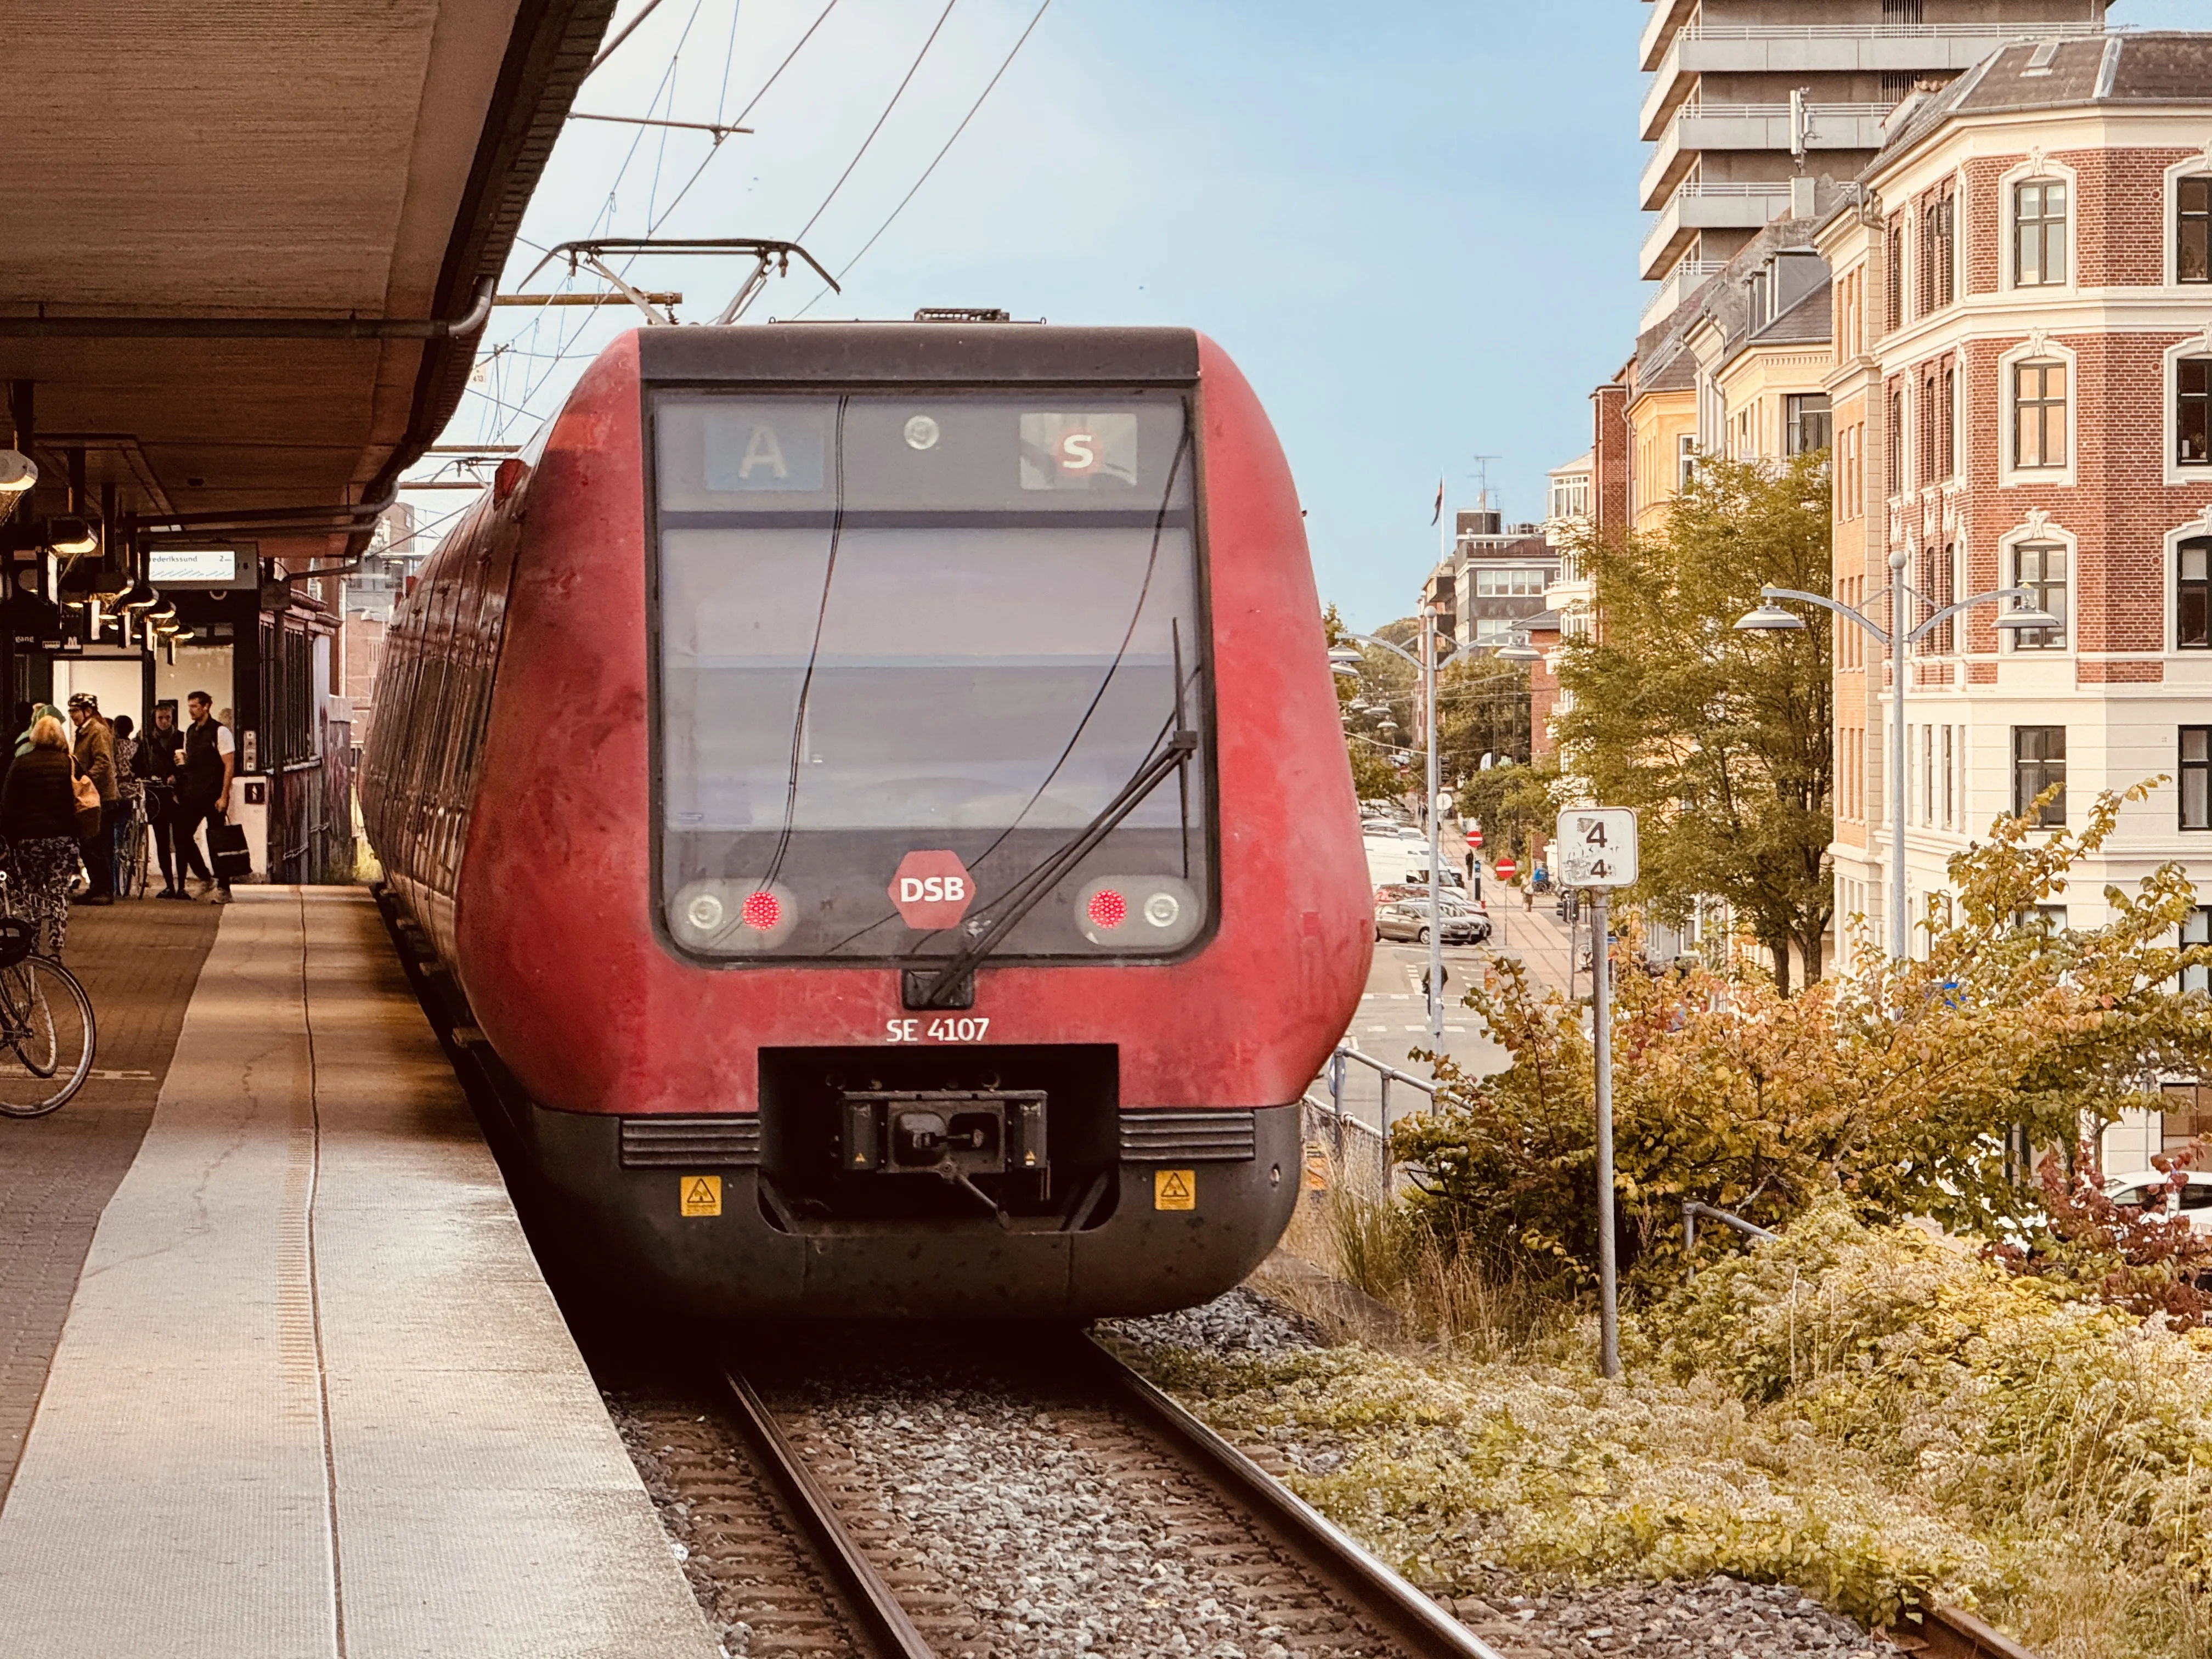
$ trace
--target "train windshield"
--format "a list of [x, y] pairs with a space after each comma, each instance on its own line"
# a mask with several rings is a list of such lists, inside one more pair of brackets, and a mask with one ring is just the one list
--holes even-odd
[[[789, 396], [668, 392], [655, 399], [659, 896], [672, 938], [696, 955], [856, 959], [950, 954], [1085, 833], [1098, 837], [1004, 939], [1000, 958], [1174, 954], [1194, 939], [1206, 920], [1210, 758], [1192, 440], [1183, 398], [1173, 394], [1054, 391], [1027, 394]], [[1131, 780], [1151, 768], [1153, 787], [1102, 835]], [[1196, 736], [1192, 761], [1161, 773], [1159, 757]]]

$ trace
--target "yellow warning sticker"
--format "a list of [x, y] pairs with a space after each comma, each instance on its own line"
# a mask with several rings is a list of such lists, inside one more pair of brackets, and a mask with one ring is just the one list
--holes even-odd
[[690, 1175], [680, 1179], [680, 1210], [684, 1218], [719, 1217], [722, 1211], [722, 1178], [717, 1176]]
[[1161, 1170], [1155, 1172], [1155, 1209], [1160, 1211], [1193, 1211], [1195, 1206], [1195, 1175], [1193, 1170]]
[[1328, 1149], [1319, 1143], [1307, 1143], [1304, 1152], [1303, 1182], [1305, 1190], [1311, 1192], [1325, 1191], [1328, 1188], [1330, 1167]]

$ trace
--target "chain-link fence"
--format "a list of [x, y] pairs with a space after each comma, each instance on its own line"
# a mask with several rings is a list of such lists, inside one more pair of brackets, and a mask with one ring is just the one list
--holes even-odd
[[1379, 1194], [1393, 1193], [1401, 1179], [1389, 1155], [1389, 1127], [1408, 1114], [1432, 1109], [1435, 1091], [1433, 1083], [1389, 1065], [1348, 1046], [1338, 1047], [1317, 1083], [1326, 1099], [1309, 1091], [1304, 1097], [1305, 1184], [1310, 1190], [1340, 1186]]

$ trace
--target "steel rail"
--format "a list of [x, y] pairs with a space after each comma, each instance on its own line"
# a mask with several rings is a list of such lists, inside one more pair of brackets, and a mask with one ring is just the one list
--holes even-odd
[[836, 1589], [853, 1611], [878, 1653], [886, 1659], [937, 1659], [887, 1583], [840, 1519], [833, 1504], [749, 1381], [733, 1368], [723, 1373], [735, 1407], [733, 1419], [756, 1459], [792, 1512]]
[[1410, 1652], [1425, 1659], [1503, 1659], [1501, 1655], [1243, 1455], [1237, 1449], [1096, 1340], [1085, 1335], [1079, 1344], [1109, 1390], [1154, 1433], [1278, 1542], [1288, 1547], [1305, 1567]]

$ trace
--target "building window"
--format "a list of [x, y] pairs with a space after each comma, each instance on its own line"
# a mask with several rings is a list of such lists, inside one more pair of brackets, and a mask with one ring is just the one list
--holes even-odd
[[1891, 218], [1886, 240], [1885, 332], [1894, 333], [1902, 325], [1904, 318], [1904, 295], [1906, 266], [1905, 252], [1906, 229], [1902, 215]]
[[2186, 283], [2212, 283], [2212, 175], [2185, 178], [2179, 181], [2176, 236], [2176, 273], [2178, 281]]
[[1694, 434], [1682, 434], [1677, 438], [1677, 479], [1676, 489], [1678, 492], [1687, 489], [1694, 476], [1697, 455], [1697, 441]]
[[1510, 644], [1522, 619], [1511, 617], [1478, 617], [1474, 619], [1474, 644], [1479, 647], [1495, 647]]
[[2068, 186], [2063, 180], [2032, 180], [2014, 185], [2014, 284], [2020, 287], [2062, 284], [2066, 281], [2065, 251]]
[[[2066, 747], [2064, 726], [2014, 726], [2013, 810], [2015, 817], [2035, 811], [2034, 827], [2063, 827], [2066, 822], [2065, 799]], [[2058, 793], [2038, 809], [2038, 798], [2055, 786]]]
[[2175, 422], [2177, 464], [2186, 465], [2212, 465], [2212, 356], [2180, 358], [2177, 364]]
[[1948, 478], [1957, 477], [1958, 373], [1956, 362], [1947, 362], [1942, 372], [1939, 412], [1939, 470], [1941, 477]]
[[1832, 412], [1827, 394], [1793, 394], [1786, 398], [1787, 424], [1785, 436], [1785, 454], [1793, 455], [1830, 448]]
[[[1941, 612], [1957, 599], [1957, 554], [1954, 543], [1928, 550], [1923, 587], [1928, 597], [1931, 612]], [[1923, 654], [1949, 655], [1954, 649], [1954, 618], [1947, 618], [1923, 635]]]
[[2181, 542], [2177, 550], [2176, 642], [2178, 648], [2212, 649], [2212, 538], [2198, 538]]
[[1923, 313], [1951, 304], [1955, 295], [1954, 226], [1954, 200], [1948, 192], [1932, 204], [1927, 210], [1923, 243], [1926, 264], [1923, 283]]
[[2179, 727], [2179, 829], [2185, 830], [2212, 830], [2212, 727], [2198, 726]]
[[1477, 597], [1517, 597], [1540, 596], [1546, 588], [1546, 573], [1540, 568], [1478, 568], [1475, 572], [1474, 592]]
[[2014, 630], [2015, 649], [2057, 649], [2064, 647], [2067, 590], [2066, 573], [2067, 550], [2062, 544], [2027, 544], [2014, 547], [2012, 585], [2031, 590], [2030, 608], [2039, 607], [2058, 620], [2058, 627]]
[[[2212, 907], [2195, 907], [2182, 924], [2179, 942], [2183, 946], [2212, 945]], [[2212, 969], [2199, 966], [2184, 969], [2181, 977], [2181, 990], [2203, 992], [2212, 988]]]
[[1891, 398], [1887, 453], [1888, 491], [1891, 495], [1902, 495], [1910, 486], [1906, 475], [1907, 458], [1907, 398], [1901, 384], [1893, 392]]
[[2034, 361], [2017, 363], [2014, 368], [2014, 466], [2018, 469], [2062, 468], [2067, 465], [2068, 366], [2061, 361]]

